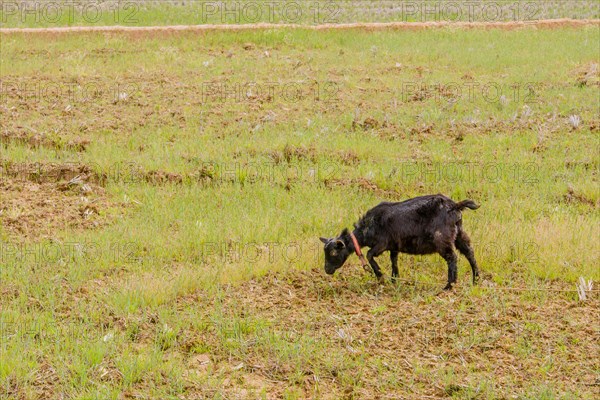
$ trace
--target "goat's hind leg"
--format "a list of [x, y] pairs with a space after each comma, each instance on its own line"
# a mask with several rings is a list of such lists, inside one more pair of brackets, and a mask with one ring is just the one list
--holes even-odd
[[452, 285], [457, 282], [457, 257], [452, 247], [450, 247], [443, 250], [440, 254], [448, 264], [448, 280], [447, 284], [444, 288], [444, 290], [448, 290], [452, 289]]
[[479, 269], [474, 255], [474, 251], [471, 245], [470, 240], [467, 234], [463, 230], [459, 230], [457, 237], [455, 241], [455, 245], [459, 252], [464, 255], [467, 259], [472, 269], [473, 283], [475, 285], [479, 279]]

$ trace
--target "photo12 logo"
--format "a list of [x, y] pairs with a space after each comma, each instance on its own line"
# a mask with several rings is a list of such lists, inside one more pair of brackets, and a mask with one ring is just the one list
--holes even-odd
[[284, 83], [272, 82], [256, 82], [226, 83], [206, 82], [202, 83], [202, 103], [241, 103], [246, 102], [250, 103], [255, 102], [265, 103], [280, 102], [291, 104], [306, 100], [311, 100], [317, 102], [332, 102], [337, 101], [340, 89], [338, 83], [331, 81], [313, 83], [301, 82], [288, 82]]
[[299, 241], [279, 242], [275, 241], [253, 242], [229, 241], [216, 241], [212, 242], [201, 242], [198, 246], [199, 252], [198, 257], [200, 262], [209, 263], [213, 262], [235, 264], [239, 263], [250, 264], [296, 264], [309, 262], [319, 264], [322, 253], [322, 249], [319, 241]]
[[259, 182], [280, 183], [303, 181], [309, 183], [317, 183], [337, 175], [340, 169], [339, 164], [335, 162], [322, 162], [311, 165], [302, 165], [293, 161], [289, 163], [285, 162], [278, 163], [274, 161], [256, 162], [232, 162], [200, 161], [199, 168], [194, 177], [197, 182], [222, 183], [246, 183], [250, 184]]
[[138, 83], [128, 82], [116, 82], [109, 84], [91, 81], [67, 82], [31, 82], [8, 79], [0, 79], [0, 104], [8, 105], [12, 102], [20, 102], [25, 101], [29, 104], [61, 104], [73, 107], [83, 106], [98, 103], [110, 103], [115, 104], [129, 102], [141, 92]]
[[437, 103], [465, 101], [471, 103], [481, 100], [487, 103], [496, 104], [507, 105], [512, 102], [517, 103], [534, 104], [539, 102], [538, 94], [542, 87], [541, 83], [531, 82], [517, 82], [510, 84], [502, 84], [498, 82], [479, 82], [475, 81], [457, 82], [431, 83], [416, 82], [403, 82], [401, 89], [401, 100], [404, 102], [418, 102], [434, 100]]
[[48, 321], [36, 320], [29, 320], [25, 319], [21, 320], [0, 319], [0, 345], [4, 345], [13, 341], [32, 344], [51, 343], [57, 346], [67, 346], [74, 341], [81, 343], [98, 343], [102, 341], [106, 341], [113, 335], [100, 323], [97, 324], [98, 328], [68, 321], [60, 321], [52, 320]]
[[266, 1], [200, 1], [200, 22], [204, 24], [209, 23], [277, 23], [294, 24], [304, 22], [316, 24], [331, 24], [339, 22], [340, 4], [335, 1]]
[[418, 1], [402, 1], [398, 2], [401, 9], [403, 22], [454, 22], [463, 21], [472, 22], [476, 21], [485, 22], [516, 21], [533, 21], [539, 19], [543, 9], [545, 1], [496, 1], [464, 0], [460, 1], [450, 0], [439, 1], [431, 0], [422, 0]]
[[0, 1], [0, 23], [5, 24], [10, 23], [52, 25], [77, 24], [112, 24], [133, 25], [139, 22], [138, 17], [141, 2], [135, 1], [103, 0], [92, 0], [88, 1], [80, 0], [39, 0], [35, 1]]
[[503, 234], [505, 241], [502, 245], [500, 240], [498, 240], [483, 244], [480, 249], [475, 251], [480, 252], [480, 258], [484, 260], [486, 264], [491, 266], [522, 265], [532, 265], [538, 263], [540, 258], [540, 245], [534, 241], [525, 241], [519, 242], [511, 241], [509, 234]]
[[425, 183], [473, 184], [507, 182], [518, 182], [529, 185], [537, 184], [540, 180], [539, 167], [535, 162], [513, 163], [487, 162], [481, 163], [465, 161], [447, 162], [422, 162], [410, 160], [401, 161], [390, 173], [388, 177], [397, 177], [404, 183], [420, 182]]
[[43, 264], [55, 265], [62, 263], [96, 262], [101, 259], [107, 259], [114, 263], [137, 263], [141, 261], [142, 248], [139, 244], [131, 242], [118, 242], [101, 244], [92, 242], [66, 242], [62, 243], [54, 242], [32, 243], [22, 243], [0, 242], [0, 263], [5, 266], [16, 265], [45, 265]]

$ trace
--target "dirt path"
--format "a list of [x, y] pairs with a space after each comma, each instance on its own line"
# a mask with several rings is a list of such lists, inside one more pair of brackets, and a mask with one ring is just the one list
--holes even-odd
[[152, 31], [191, 31], [228, 30], [236, 31], [243, 30], [266, 29], [286, 28], [315, 30], [344, 29], [359, 29], [372, 30], [385, 29], [408, 30], [448, 27], [467, 28], [489, 28], [512, 29], [527, 27], [542, 28], [579, 27], [583, 26], [596, 25], [600, 27], [600, 19], [555, 19], [553, 20], [521, 21], [495, 22], [405, 22], [373, 23], [357, 23], [312, 25], [263, 23], [253, 24], [231, 25], [221, 24], [161, 26], [85, 26], [42, 28], [0, 28], [0, 33], [58, 33], [81, 32], [129, 32]]

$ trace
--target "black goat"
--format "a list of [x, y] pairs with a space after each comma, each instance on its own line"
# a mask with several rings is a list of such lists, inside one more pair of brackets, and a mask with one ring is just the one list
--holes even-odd
[[467, 208], [474, 210], [480, 207], [473, 201], [465, 200], [457, 203], [445, 196], [439, 194], [418, 197], [397, 203], [384, 202], [371, 209], [354, 225], [355, 229], [351, 234], [346, 228], [338, 237], [329, 239], [319, 238], [325, 245], [325, 272], [332, 274], [343, 265], [352, 252], [356, 252], [366, 266], [360, 247], [370, 247], [367, 258], [376, 277], [383, 283], [383, 275], [375, 259], [385, 251], [390, 251], [393, 281], [398, 275], [397, 261], [399, 252], [417, 255], [439, 253], [448, 263], [448, 283], [444, 289], [451, 289], [457, 278], [457, 257], [454, 247], [467, 258], [472, 269], [473, 283], [476, 284], [479, 272], [469, 237], [462, 228], [462, 209]]

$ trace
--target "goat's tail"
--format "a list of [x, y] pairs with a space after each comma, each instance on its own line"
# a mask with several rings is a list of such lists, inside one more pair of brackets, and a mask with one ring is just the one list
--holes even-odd
[[481, 207], [472, 200], [468, 199], [459, 202], [455, 204], [451, 209], [460, 211], [464, 209], [464, 208], [468, 208], [472, 210], [475, 210]]

